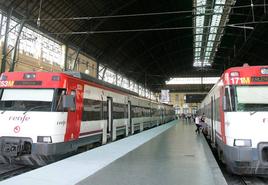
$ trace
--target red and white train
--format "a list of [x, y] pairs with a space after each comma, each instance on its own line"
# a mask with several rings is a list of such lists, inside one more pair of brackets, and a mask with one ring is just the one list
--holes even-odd
[[231, 172], [238, 174], [251, 174], [268, 175], [268, 66], [251, 66], [245, 65], [242, 67], [233, 67], [225, 70], [220, 79], [211, 90], [201, 104], [200, 113], [205, 113], [208, 127], [207, 133], [213, 145], [217, 150], [219, 157], [226, 165]]
[[5, 162], [12, 161], [12, 162], [35, 165], [44, 165], [54, 161], [66, 154], [74, 152], [82, 148], [86, 148], [94, 143], [106, 144], [109, 141], [115, 141], [119, 135], [126, 136], [167, 122], [175, 118], [175, 114], [172, 106], [139, 97], [138, 95], [131, 92], [96, 79], [82, 73], [61, 73], [39, 72], [6, 72], [1, 75], [0, 80], [0, 161]]

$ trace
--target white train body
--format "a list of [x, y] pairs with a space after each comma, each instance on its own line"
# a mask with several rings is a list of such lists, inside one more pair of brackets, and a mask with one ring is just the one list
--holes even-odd
[[25, 113], [24, 111], [8, 111], [0, 113], [1, 127], [1, 135], [13, 137], [16, 137], [19, 132], [20, 137], [30, 137], [35, 144], [38, 136], [51, 136], [53, 142], [63, 142], [66, 128], [67, 118], [67, 113], [59, 113], [55, 112], [51, 113], [45, 112], [29, 112]]
[[128, 91], [91, 78], [83, 74], [77, 73], [73, 74], [32, 72], [31, 73], [19, 72], [12, 73], [3, 73], [0, 80], [0, 161], [3, 162], [13, 161], [19, 163], [38, 165], [44, 165], [83, 148], [87, 148], [95, 143], [104, 144], [110, 141], [114, 141], [120, 136], [126, 136], [163, 123], [174, 119], [175, 114], [172, 106], [162, 104], [138, 96]]
[[248, 66], [246, 67], [239, 67], [231, 68], [225, 71], [218, 83], [214, 86], [201, 104], [200, 113], [205, 113], [207, 117], [206, 119], [207, 127], [206, 133], [212, 144], [217, 150], [219, 156], [222, 161], [225, 162], [230, 171], [237, 174], [250, 174], [267, 175], [268, 171], [268, 96], [268, 66]]

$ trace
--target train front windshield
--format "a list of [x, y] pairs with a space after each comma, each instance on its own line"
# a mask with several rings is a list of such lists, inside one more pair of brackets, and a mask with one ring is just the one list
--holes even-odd
[[52, 104], [54, 92], [54, 89], [0, 89], [0, 110], [25, 111], [51, 111], [52, 109]]
[[267, 97], [268, 91], [268, 86], [238, 86], [234, 89], [236, 89], [236, 110], [239, 111], [268, 111], [268, 95]]

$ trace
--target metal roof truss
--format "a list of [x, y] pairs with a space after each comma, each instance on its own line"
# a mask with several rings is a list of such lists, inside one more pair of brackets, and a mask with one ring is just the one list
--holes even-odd
[[216, 52], [221, 40], [223, 34], [224, 28], [228, 19], [231, 7], [235, 2], [235, 0], [193, 0], [194, 15], [193, 20], [194, 27], [193, 32], [194, 37], [193, 41], [194, 41], [193, 45], [194, 53], [194, 61], [193, 63], [194, 67], [206, 67], [211, 66]]

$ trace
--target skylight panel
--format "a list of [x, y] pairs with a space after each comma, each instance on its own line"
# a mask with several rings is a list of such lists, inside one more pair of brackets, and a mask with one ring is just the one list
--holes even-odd
[[205, 6], [206, 4], [206, 0], [198, 0], [196, 1], [197, 5], [198, 6]]
[[216, 0], [215, 4], [220, 4], [224, 5], [226, 2], [226, 0]]
[[218, 13], [222, 14], [223, 12], [223, 10], [224, 6], [222, 6], [216, 5], [214, 8], [214, 13]]
[[[195, 35], [194, 40], [194, 47], [196, 48], [201, 47], [205, 49], [194, 49], [195, 54], [194, 55], [195, 57], [198, 56], [198, 61], [194, 57], [194, 66], [210, 66], [214, 58], [216, 49], [220, 42], [222, 35], [224, 27], [228, 19], [228, 14], [232, 6], [235, 2], [235, 0], [215, 0], [211, 2], [204, 0], [194, 0], [195, 13], [194, 22], [195, 27], [194, 31], [193, 31]], [[211, 10], [209, 9], [213, 9], [212, 14], [207, 14], [205, 13]], [[228, 6], [225, 5], [228, 4]]]
[[216, 34], [210, 34], [209, 36], [209, 40], [215, 40]]

